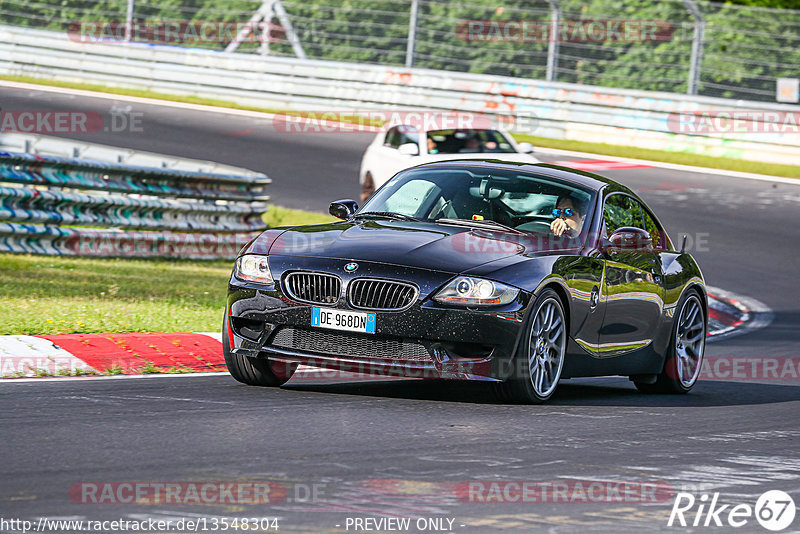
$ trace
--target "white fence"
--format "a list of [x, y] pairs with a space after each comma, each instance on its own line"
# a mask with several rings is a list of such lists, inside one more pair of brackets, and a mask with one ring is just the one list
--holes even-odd
[[[0, 73], [145, 89], [163, 93], [194, 95], [261, 107], [327, 111], [371, 109], [458, 110], [516, 117], [535, 117], [535, 121], [517, 121], [533, 127], [523, 132], [545, 137], [615, 144], [775, 163], [796, 164], [800, 161], [800, 133], [790, 125], [800, 114], [800, 106], [616, 89], [466, 73], [281, 58], [132, 43], [78, 43], [57, 32], [0, 26]], [[706, 131], [690, 133], [702, 124], [686, 114], [729, 112], [757, 112], [756, 120], [716, 121]]]

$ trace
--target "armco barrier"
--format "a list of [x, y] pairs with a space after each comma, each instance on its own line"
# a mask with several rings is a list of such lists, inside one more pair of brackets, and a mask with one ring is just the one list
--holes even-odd
[[126, 165], [52, 156], [44, 156], [0, 151], [0, 251], [56, 255], [162, 257], [206, 259], [234, 257], [239, 248], [266, 226], [260, 217], [266, 209], [264, 188], [271, 181], [263, 174], [224, 174]]
[[[800, 117], [800, 106], [607, 88], [486, 75], [261, 56], [184, 48], [113, 42], [80, 43], [69, 40], [66, 34], [0, 25], [0, 73], [76, 81], [222, 99], [254, 106], [314, 110], [416, 109], [457, 110], [515, 117], [535, 117], [526, 133], [546, 137], [624, 145], [785, 164], [797, 164], [800, 147], [798, 128], [779, 128], [783, 116]], [[680, 112], [712, 112], [737, 110], [755, 111], [763, 115], [758, 119], [739, 123], [736, 131], [685, 133], [675, 128]]]

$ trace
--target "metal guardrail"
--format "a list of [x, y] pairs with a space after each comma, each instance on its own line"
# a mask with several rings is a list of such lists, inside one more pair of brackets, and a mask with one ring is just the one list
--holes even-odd
[[165, 257], [208, 259], [234, 257], [240, 247], [266, 226], [260, 217], [266, 209], [264, 187], [271, 182], [264, 174], [225, 174], [129, 165], [72, 158], [0, 151], [0, 251], [59, 255]]
[[161, 154], [86, 142], [73, 138], [64, 138], [28, 133], [9, 133], [0, 129], [0, 150], [61, 157], [116, 163], [137, 166], [202, 172], [215, 174], [256, 175], [245, 169], [215, 162], [182, 158]]
[[796, 164], [800, 153], [800, 133], [775, 128], [768, 134], [760, 123], [744, 132], [676, 133], [674, 123], [677, 113], [728, 110], [776, 111], [777, 121], [782, 113], [800, 114], [800, 106], [587, 86], [508, 77], [310, 60], [303, 60], [134, 43], [78, 43], [56, 32], [0, 26], [0, 73], [79, 81], [228, 100], [249, 106], [312, 110], [423, 109], [464, 111], [528, 119], [515, 124], [534, 125], [523, 132], [545, 137], [615, 144], [775, 163]]
[[[788, 5], [791, 1], [731, 2], [692, 0], [528, 0], [521, 2], [410, 0], [379, 0], [343, 2], [339, 0], [205, 0], [200, 8], [196, 2], [157, 3], [150, 0], [133, 0], [110, 2], [65, 2], [61, 0], [1, 0], [0, 7], [4, 24], [93, 36], [114, 34], [119, 41], [153, 41], [212, 49], [314, 59], [502, 75], [608, 87], [630, 88], [772, 102], [776, 101], [776, 83], [783, 78], [797, 80], [800, 61], [800, 15], [799, 9], [770, 9], [753, 4]], [[785, 98], [777, 101], [798, 102], [791, 87]], [[659, 28], [654, 35], [647, 30], [652, 22]]]

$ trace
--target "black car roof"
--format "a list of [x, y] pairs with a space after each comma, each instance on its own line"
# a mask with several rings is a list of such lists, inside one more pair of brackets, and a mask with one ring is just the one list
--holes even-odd
[[457, 166], [463, 168], [494, 168], [506, 170], [520, 170], [567, 181], [598, 191], [608, 186], [613, 190], [634, 194], [627, 187], [613, 180], [590, 172], [573, 169], [562, 166], [544, 163], [530, 163], [506, 161], [497, 159], [454, 159], [421, 164], [412, 168], [422, 168], [446, 166]]

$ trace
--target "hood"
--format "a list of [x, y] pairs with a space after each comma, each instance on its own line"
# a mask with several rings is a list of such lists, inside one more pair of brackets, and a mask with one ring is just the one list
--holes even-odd
[[500, 259], [524, 254], [528, 251], [515, 234], [503, 232], [492, 232], [448, 225], [418, 222], [361, 220], [291, 228], [277, 236], [271, 231], [266, 232], [252, 244], [250, 251], [268, 250], [270, 255], [283, 255], [331, 258], [346, 260], [376, 262], [457, 273]]

